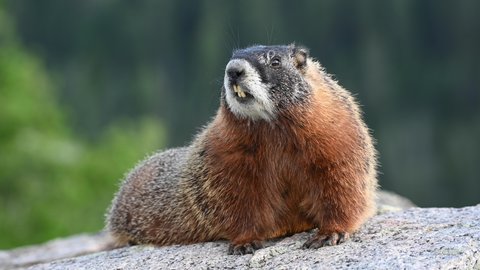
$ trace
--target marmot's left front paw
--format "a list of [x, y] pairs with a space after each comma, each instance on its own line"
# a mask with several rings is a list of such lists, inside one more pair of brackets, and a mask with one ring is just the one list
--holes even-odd
[[305, 243], [305, 244], [301, 247], [305, 249], [308, 248], [314, 249], [326, 246], [331, 246], [343, 243], [344, 242], [349, 238], [349, 233], [345, 232], [337, 232], [339, 233], [333, 232], [335, 233], [327, 234], [317, 234], [306, 242]]
[[253, 242], [243, 244], [239, 244], [235, 245], [234, 244], [230, 244], [228, 251], [229, 256], [230, 255], [238, 255], [253, 254], [255, 250], [259, 249], [264, 247], [262, 242], [260, 241], [251, 241]]

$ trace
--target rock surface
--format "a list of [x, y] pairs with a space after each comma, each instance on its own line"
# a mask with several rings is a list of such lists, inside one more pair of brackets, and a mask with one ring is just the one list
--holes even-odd
[[110, 249], [112, 241], [108, 234], [104, 233], [100, 233], [96, 234], [83, 234], [61, 239], [56, 239], [43, 244], [25, 247], [22, 247], [7, 251], [0, 251], [0, 269], [14, 269], [45, 262], [53, 261], [59, 259], [72, 257], [106, 250]]
[[[156, 247], [141, 245], [100, 252], [82, 256], [33, 265], [28, 269], [213, 269], [247, 269], [251, 268], [274, 269], [480, 269], [480, 205], [462, 208], [412, 208], [401, 210], [405, 206], [393, 205], [384, 207], [380, 214], [372, 218], [347, 242], [338, 246], [326, 247], [316, 250], [304, 250], [300, 247], [314, 232], [302, 233], [269, 242], [266, 248], [259, 250], [253, 255], [235, 256], [226, 254], [228, 243], [224, 241], [212, 242], [183, 246]], [[32, 250], [36, 248], [38, 253], [52, 253], [45, 245], [0, 252], [0, 269], [6, 269], [25, 266], [20, 259], [24, 256], [23, 262], [28, 261], [23, 254], [29, 248], [32, 257]], [[97, 251], [107, 247], [110, 240], [104, 235], [95, 235]], [[74, 238], [63, 240], [57, 240], [57, 244], [62, 241], [69, 241], [74, 246]], [[11, 260], [17, 257], [17, 262]]]

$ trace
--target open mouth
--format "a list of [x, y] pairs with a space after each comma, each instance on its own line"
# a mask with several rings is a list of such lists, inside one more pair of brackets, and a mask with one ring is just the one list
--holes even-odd
[[237, 98], [237, 99], [242, 100], [246, 100], [254, 97], [249, 93], [250, 92], [244, 90], [240, 85], [236, 84], [232, 84], [232, 87], [235, 94]]

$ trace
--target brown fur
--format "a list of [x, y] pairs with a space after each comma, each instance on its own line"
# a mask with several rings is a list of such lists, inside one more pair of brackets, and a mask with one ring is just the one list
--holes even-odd
[[[362, 120], [357, 105], [349, 93], [334, 82], [321, 68], [318, 64], [308, 57], [308, 62], [303, 72], [304, 78], [312, 88], [312, 95], [306, 104], [283, 111], [272, 122], [236, 118], [223, 103], [212, 122], [199, 134], [191, 147], [183, 149], [185, 158], [171, 166], [187, 168], [169, 177], [179, 178], [170, 188], [153, 192], [159, 173], [155, 174], [150, 170], [162, 168], [163, 157], [153, 157], [135, 169], [130, 175], [114, 201], [109, 218], [109, 228], [123, 243], [127, 240], [160, 245], [183, 244], [220, 239], [229, 239], [234, 247], [317, 228], [317, 237], [353, 232], [373, 213], [374, 193], [376, 187], [375, 152], [368, 130]], [[137, 197], [135, 204], [128, 200], [132, 197]]]
[[358, 121], [358, 112], [349, 110], [339, 102], [324, 80], [324, 75], [315, 64], [310, 67], [304, 75], [310, 85], [314, 87], [311, 103], [306, 108], [293, 108], [272, 123], [264, 122], [253, 122], [236, 118], [229, 110], [223, 107], [209, 128], [204, 139], [206, 154], [205, 162], [210, 174], [207, 178], [208, 190], [216, 196], [222, 207], [221, 214], [230, 217], [225, 236], [235, 244], [239, 244], [304, 231], [318, 226], [321, 233], [354, 232], [372, 211], [372, 191], [364, 188], [372, 185], [367, 178], [367, 159], [373, 157], [372, 149], [364, 149], [371, 142], [365, 142], [366, 132]]

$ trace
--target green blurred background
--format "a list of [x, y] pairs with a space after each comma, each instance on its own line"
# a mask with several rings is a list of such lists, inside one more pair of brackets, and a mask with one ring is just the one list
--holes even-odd
[[0, 0], [0, 249], [44, 241], [51, 238], [82, 232], [99, 231], [103, 226], [103, 216], [123, 174], [145, 155], [162, 148], [188, 144], [192, 137], [212, 116], [217, 108], [224, 67], [233, 49], [254, 44], [281, 44], [295, 42], [308, 46], [312, 53], [345, 87], [353, 92], [363, 106], [366, 120], [378, 142], [381, 166], [380, 185], [410, 198], [420, 206], [461, 206], [477, 204], [480, 198], [480, 1], [420, 1], [416, 0], [372, 1], [246, 1], [159, 1], [155, 0], [109, 1]]

